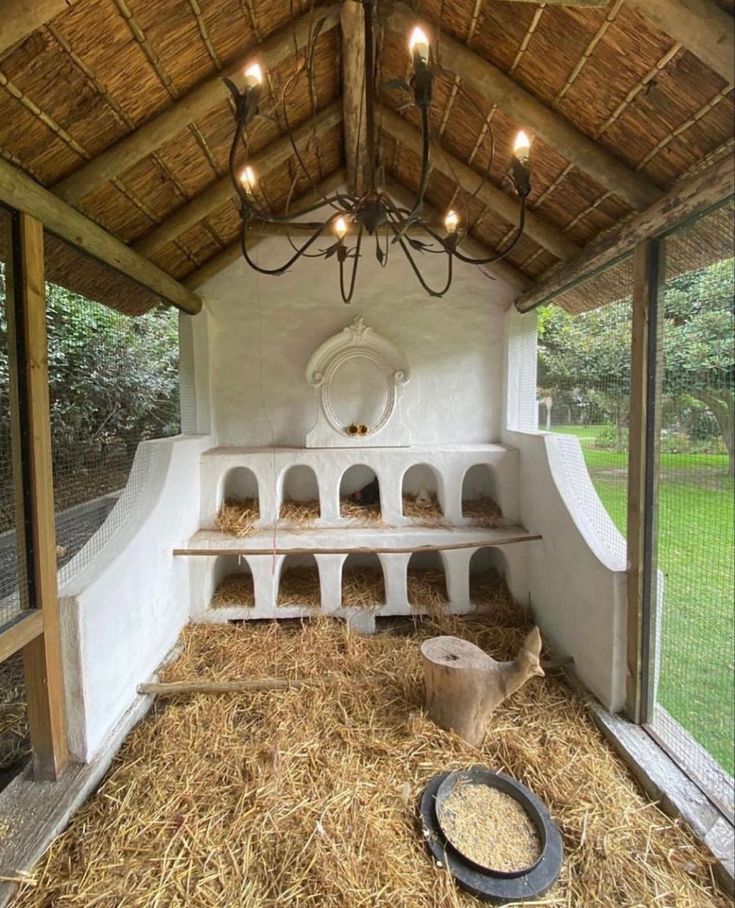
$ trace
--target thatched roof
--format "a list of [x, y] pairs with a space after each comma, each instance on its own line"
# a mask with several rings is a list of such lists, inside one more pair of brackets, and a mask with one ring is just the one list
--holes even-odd
[[[67, 0], [69, 6], [0, 56], [0, 154], [27, 171], [46, 187], [62, 190], [68, 177], [186, 100], [200, 86], [256, 53], [314, 5], [301, 0]], [[425, 0], [414, 4], [420, 17], [494, 66], [634, 174], [649, 191], [664, 190], [706, 158], [732, 150], [733, 93], [726, 79], [647, 19], [633, 0], [611, 0], [606, 5], [591, 7], [484, 0]], [[137, 244], [225, 177], [234, 118], [225, 95], [218, 93], [205, 111], [89, 192], [71, 200], [83, 212], [128, 244]], [[532, 211], [563, 238], [582, 247], [632, 213], [631, 197], [605, 186], [540, 136], [534, 140]], [[304, 50], [287, 52], [269, 72], [269, 96], [261, 106], [273, 116], [257, 118], [248, 134], [252, 154], [266, 149], [291, 125], [309, 123], [317, 112], [342, 101], [341, 39], [338, 13], [312, 44], [312, 80], [303, 65]], [[492, 131], [496, 151], [490, 172], [492, 183], [504, 188], [512, 133], [525, 125], [453, 71], [437, 75], [431, 118], [434, 135], [451, 156], [482, 174], [490, 163]], [[184, 280], [235, 241], [239, 221], [234, 202], [225, 195], [198, 219], [180, 218], [182, 229], [145, 253], [173, 277]], [[317, 182], [346, 164], [342, 126], [339, 122], [314, 134], [303, 152]], [[274, 210], [311, 187], [293, 156], [266, 174], [259, 185]], [[419, 154], [386, 132], [382, 141], [384, 174], [412, 189], [418, 184]], [[508, 259], [518, 272], [537, 281], [558, 259], [554, 252], [526, 236]], [[381, 83], [407, 74], [406, 38], [386, 25], [381, 34]], [[478, 201], [467, 207], [476, 239], [494, 249], [512, 226]], [[432, 171], [427, 200], [440, 209], [459, 203], [445, 166]], [[395, 89], [382, 89], [382, 103], [413, 123], [416, 111], [402, 109], [403, 98]], [[71, 281], [80, 265], [62, 259], [53, 266], [58, 281]], [[109, 290], [106, 301], [122, 309], [126, 293]], [[274, 101], [291, 82], [286, 109]], [[718, 0], [717, 6], [733, 16], [733, 0]]]

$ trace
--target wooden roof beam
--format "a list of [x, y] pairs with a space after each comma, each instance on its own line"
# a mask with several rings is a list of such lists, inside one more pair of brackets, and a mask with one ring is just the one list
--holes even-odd
[[364, 100], [365, 73], [364, 9], [361, 3], [346, 0], [342, 4], [340, 17], [342, 40], [342, 74], [343, 128], [348, 190], [358, 195], [363, 193], [365, 185], [366, 151], [366, 116]]
[[[173, 240], [194, 225], [222, 206], [230, 199], [236, 199], [235, 192], [229, 174], [212, 184], [198, 196], [186, 203], [150, 232], [133, 244], [133, 248], [142, 255], [149, 257], [164, 244]], [[281, 136], [247, 161], [259, 180], [290, 159], [294, 153], [290, 136]], [[301, 148], [311, 137], [318, 137], [338, 125], [342, 117], [341, 105], [335, 102], [296, 129], [292, 135], [294, 143]]]
[[168, 274], [52, 193], [39, 185], [23, 171], [0, 158], [0, 200], [10, 206], [31, 215], [39, 220], [53, 233], [102, 262], [110, 265], [186, 313], [195, 314], [201, 310], [201, 301], [198, 297]]
[[629, 0], [630, 5], [637, 8], [643, 16], [677, 42], [681, 44], [732, 85], [735, 81], [735, 19], [711, 0]]
[[[533, 134], [539, 137], [560, 155], [638, 211], [645, 208], [661, 195], [661, 191], [643, 175], [635, 173], [616, 157], [580, 131], [562, 116], [549, 108], [492, 64], [442, 31], [438, 41], [441, 66], [456, 74], [477, 93], [506, 111]], [[406, 36], [416, 23], [416, 15], [403, 3], [397, 2], [388, 18], [389, 28]]]
[[661, 235], [692, 218], [704, 214], [735, 193], [735, 159], [730, 155], [690, 179], [677, 184], [646, 210], [636, 215], [621, 227], [589, 245], [579, 257], [550, 271], [542, 283], [516, 300], [516, 309], [525, 312], [552, 301], [555, 297], [608, 267], [627, 255], [642, 241]]
[[5, 0], [0, 19], [0, 56], [7, 50], [24, 39], [30, 34], [70, 6], [69, 0]]
[[248, 64], [257, 60], [264, 69], [272, 70], [291, 57], [307, 43], [317, 23], [322, 22], [321, 34], [336, 26], [339, 16], [339, 4], [328, 4], [317, 8], [283, 27], [224, 73], [210, 77], [167, 109], [53, 186], [53, 192], [71, 204], [78, 205], [83, 198], [105, 183], [117, 176], [160, 147], [220, 103], [230, 96], [222, 78], [228, 76], [243, 88], [243, 72]]
[[[526, 212], [525, 233], [537, 243], [561, 260], [568, 260], [580, 254], [581, 248], [550, 223], [531, 211]], [[438, 142], [432, 141], [431, 145], [432, 167], [453, 181], [457, 180], [464, 191], [473, 194], [484, 177], [441, 147]], [[383, 129], [403, 145], [421, 155], [421, 132], [399, 115], [384, 105], [379, 114]], [[477, 199], [496, 212], [511, 225], [518, 223], [521, 208], [517, 201], [490, 182], [486, 182], [478, 192]]]
[[[195, 290], [242, 256], [239, 239], [224, 250], [218, 253], [189, 274], [184, 280], [184, 284], [191, 290]], [[319, 184], [316, 191], [310, 190], [294, 201], [301, 207], [308, 206], [317, 203], [322, 196], [330, 194], [344, 185], [346, 178], [346, 172], [344, 168], [340, 168]], [[266, 238], [267, 234], [261, 234], [255, 238], [253, 242], [248, 244], [248, 250], [257, 246]]]

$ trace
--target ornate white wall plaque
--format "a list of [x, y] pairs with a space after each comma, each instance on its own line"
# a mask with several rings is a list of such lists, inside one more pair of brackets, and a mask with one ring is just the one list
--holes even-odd
[[359, 315], [348, 326], [319, 346], [309, 361], [306, 372], [307, 381], [316, 389], [319, 402], [317, 421], [306, 437], [306, 447], [345, 446], [397, 446], [410, 444], [407, 429], [400, 417], [400, 390], [410, 377], [408, 362], [403, 354], [390, 341], [375, 333]]

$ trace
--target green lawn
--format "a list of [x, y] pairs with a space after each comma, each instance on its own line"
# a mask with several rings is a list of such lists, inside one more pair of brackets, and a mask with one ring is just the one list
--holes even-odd
[[[734, 741], [735, 709], [735, 517], [733, 481], [726, 476], [727, 458], [723, 455], [695, 454], [665, 454], [661, 456], [661, 475], [658, 538], [659, 568], [665, 576], [665, 585], [659, 701], [732, 775], [735, 769]], [[564, 426], [552, 430], [579, 437], [591, 476], [599, 495], [619, 529], [625, 534], [627, 489], [627, 455], [594, 447], [595, 436], [603, 427]]]

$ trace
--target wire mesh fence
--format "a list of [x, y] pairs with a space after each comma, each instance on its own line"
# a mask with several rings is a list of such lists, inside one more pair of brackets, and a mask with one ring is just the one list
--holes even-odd
[[[732, 776], [735, 763], [735, 557], [733, 428], [735, 424], [735, 276], [733, 254], [733, 207], [732, 202], [666, 239], [666, 271], [662, 347], [662, 374], [659, 412], [657, 522], [657, 564], [661, 586], [657, 595], [661, 604], [657, 696], [653, 726], [700, 779], [712, 774], [708, 754]], [[692, 745], [689, 735], [701, 746]], [[728, 799], [732, 810], [732, 789]]]
[[[67, 579], [73, 563], [77, 571], [99, 551], [99, 542], [111, 535], [97, 533], [109, 518], [118, 524], [126, 516], [124, 507], [115, 509], [131, 475], [131, 470], [140, 441], [178, 434], [180, 430], [178, 394], [178, 315], [171, 309], [155, 308], [133, 318], [57, 285], [47, 283], [47, 316], [52, 450], [58, 565], [62, 570], [62, 579]], [[138, 467], [132, 477], [133, 484], [144, 482], [145, 472], [138, 457]], [[117, 293], [126, 279], [119, 275], [115, 282]], [[129, 504], [135, 496], [128, 494]]]
[[[625, 536], [627, 519], [628, 431], [630, 396], [630, 354], [632, 335], [632, 259], [627, 258], [564, 294], [539, 314], [538, 365], [539, 429], [574, 436], [579, 440], [589, 476], [601, 501], [620, 533]], [[620, 547], [620, 539], [607, 532], [611, 548]], [[600, 533], [606, 534], [606, 527], [600, 527]]]

